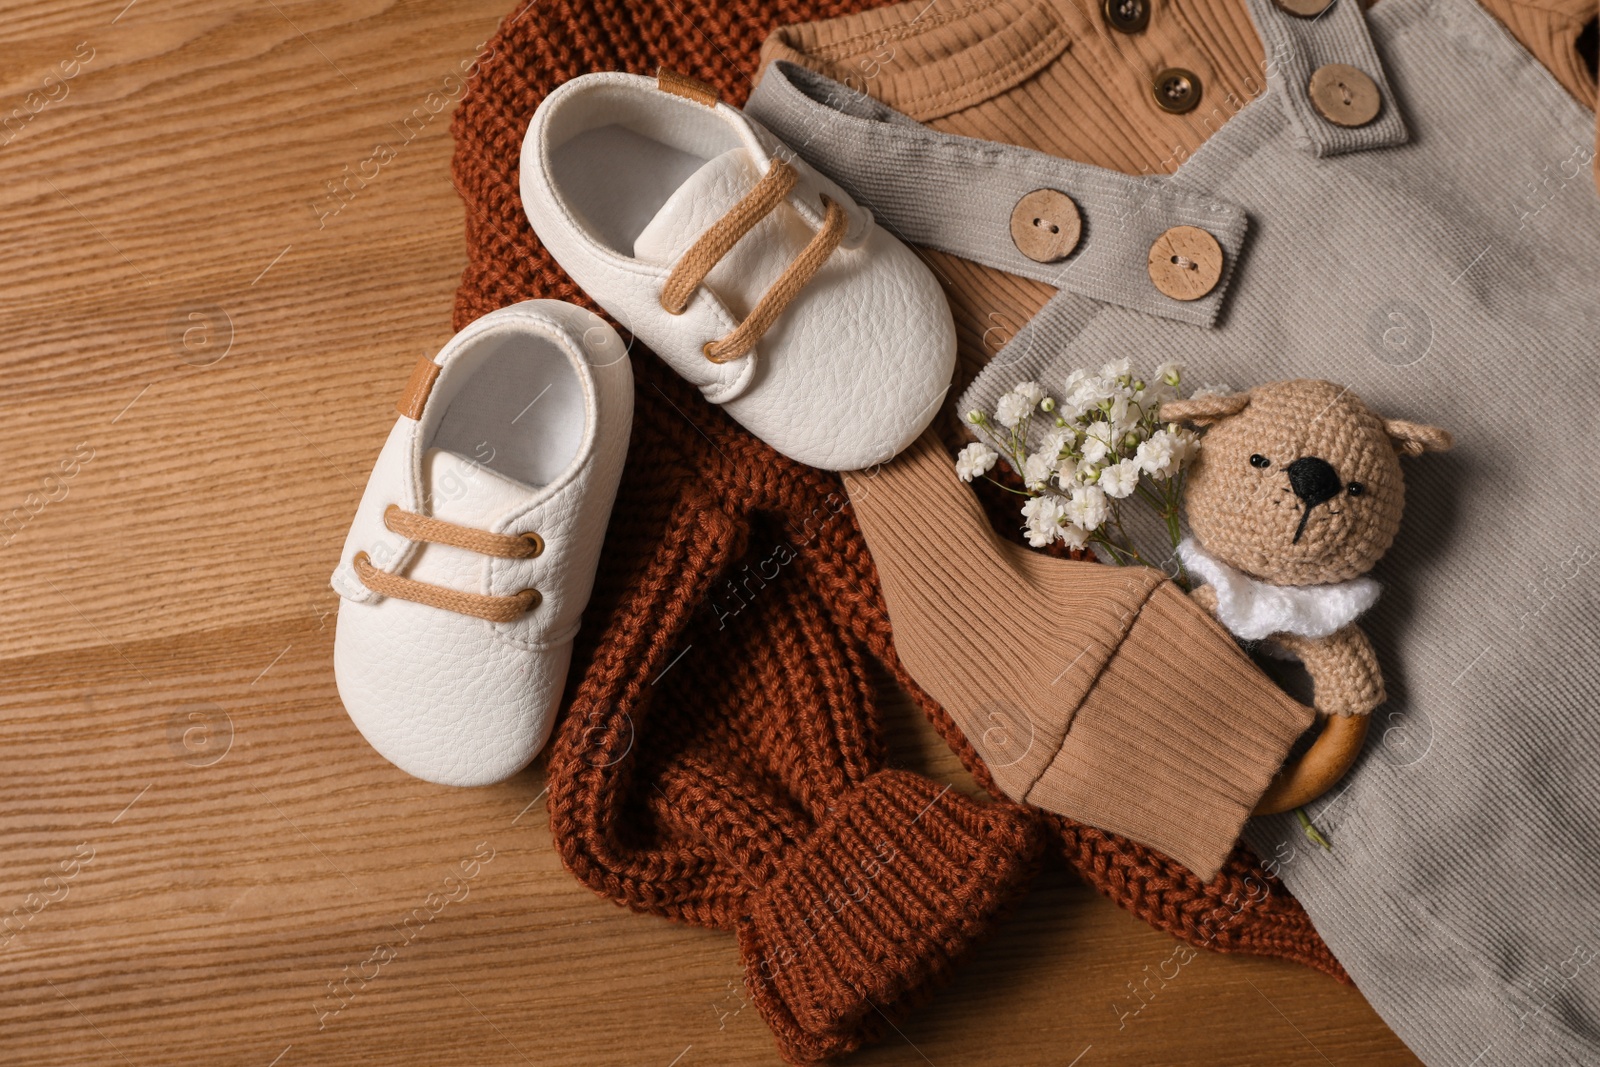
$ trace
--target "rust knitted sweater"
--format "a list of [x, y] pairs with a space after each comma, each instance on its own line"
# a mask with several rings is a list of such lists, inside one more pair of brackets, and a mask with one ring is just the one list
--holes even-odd
[[[873, 672], [884, 669], [896, 679], [984, 787], [998, 795], [986, 769], [943, 709], [919, 690], [898, 661], [873, 564], [837, 477], [793, 463], [750, 436], [635, 342], [636, 414], [629, 457], [569, 680], [565, 710], [550, 750], [550, 813], [557, 847], [570, 870], [597, 893], [631, 909], [736, 932], [751, 995], [788, 1060], [807, 1063], [858, 1048], [928, 994], [1029, 884], [1042, 846], [1058, 854], [1101, 892], [1149, 923], [1200, 947], [1286, 957], [1344, 978], [1299, 905], [1241, 847], [1208, 885], [1166, 857], [1108, 834], [1014, 805], [972, 800], [936, 781], [886, 767]], [[517, 192], [520, 140], [535, 106], [557, 85], [583, 72], [614, 69], [651, 73], [662, 65], [705, 79], [736, 103], [746, 96], [762, 41], [775, 26], [864, 10], [864, 1], [545, 0], [512, 13], [490, 43], [498, 62], [485, 65], [455, 113], [454, 177], [465, 204], [469, 263], [454, 306], [457, 328], [493, 309], [536, 296], [593, 305], [556, 266], [529, 230]]]

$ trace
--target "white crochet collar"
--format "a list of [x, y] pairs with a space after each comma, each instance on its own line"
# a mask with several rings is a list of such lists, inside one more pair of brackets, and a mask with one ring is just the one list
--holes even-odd
[[1218, 617], [1225, 627], [1242, 640], [1259, 640], [1275, 633], [1291, 633], [1313, 638], [1325, 637], [1344, 627], [1370, 608], [1380, 593], [1380, 584], [1367, 575], [1339, 583], [1310, 586], [1275, 585], [1255, 579], [1206, 553], [1192, 537], [1179, 544], [1178, 551], [1190, 575], [1216, 590]]

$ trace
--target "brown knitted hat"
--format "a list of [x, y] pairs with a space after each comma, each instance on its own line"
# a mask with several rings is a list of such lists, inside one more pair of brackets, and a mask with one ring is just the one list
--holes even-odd
[[[634, 909], [737, 932], [751, 994], [788, 1060], [807, 1062], [858, 1048], [929, 992], [1029, 883], [1043, 836], [1098, 889], [1144, 920], [1201, 947], [1288, 957], [1343, 977], [1298, 904], [1241, 848], [1208, 886], [1165, 857], [1110, 835], [1010, 804], [973, 801], [936, 782], [885, 767], [873, 674], [884, 669], [906, 689], [982, 785], [994, 792], [987, 770], [943, 710], [916, 687], [895, 656], [875, 571], [838, 479], [786, 459], [749, 435], [636, 343], [636, 413], [629, 458], [570, 675], [566, 710], [549, 753], [551, 823], [558, 849], [573, 873], [602, 896]], [[761, 41], [774, 26], [871, 7], [861, 0], [714, 3], [709, 0], [545, 0], [508, 17], [453, 119], [455, 180], [465, 202], [469, 264], [456, 300], [456, 326], [518, 300], [544, 296], [594, 306], [556, 266], [528, 229], [518, 194], [519, 143], [534, 108], [552, 88], [583, 72], [616, 69], [652, 74], [663, 65], [711, 82], [731, 102], [745, 99]]]

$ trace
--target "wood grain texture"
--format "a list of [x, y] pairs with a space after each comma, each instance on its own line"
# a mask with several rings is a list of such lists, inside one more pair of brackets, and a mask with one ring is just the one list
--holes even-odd
[[[539, 767], [496, 788], [452, 792], [405, 777], [368, 750], [340, 708], [330, 669], [334, 600], [326, 579], [411, 364], [447, 339], [451, 296], [463, 264], [460, 207], [448, 178], [450, 79], [492, 31], [508, 1], [280, 0], [36, 0], [0, 7], [0, 214], [4, 380], [0, 403], [0, 887], [0, 1063], [176, 1064], [764, 1064], [776, 1062], [768, 1034], [745, 999], [732, 938], [626, 913], [582, 890], [561, 868], [550, 843]], [[1194, 957], [1053, 869], [955, 983], [859, 1064], [1413, 1064], [1354, 990], [1287, 963], [1206, 955]], [[912, 711], [895, 713], [895, 761], [971, 788], [956, 761]], [[383, 144], [394, 157], [331, 196]]]

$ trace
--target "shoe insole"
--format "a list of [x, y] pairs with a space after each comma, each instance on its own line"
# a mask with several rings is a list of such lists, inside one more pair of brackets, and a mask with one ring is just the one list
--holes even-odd
[[676, 189], [705, 164], [706, 160], [615, 124], [579, 133], [551, 153], [551, 176], [570, 206], [595, 235], [615, 251], [631, 256], [636, 238]]
[[538, 487], [555, 480], [571, 465], [582, 443], [585, 426], [583, 387], [567, 356], [552, 340], [524, 335], [484, 341], [491, 349], [449, 402], [429, 446], [446, 450], [526, 485]]

